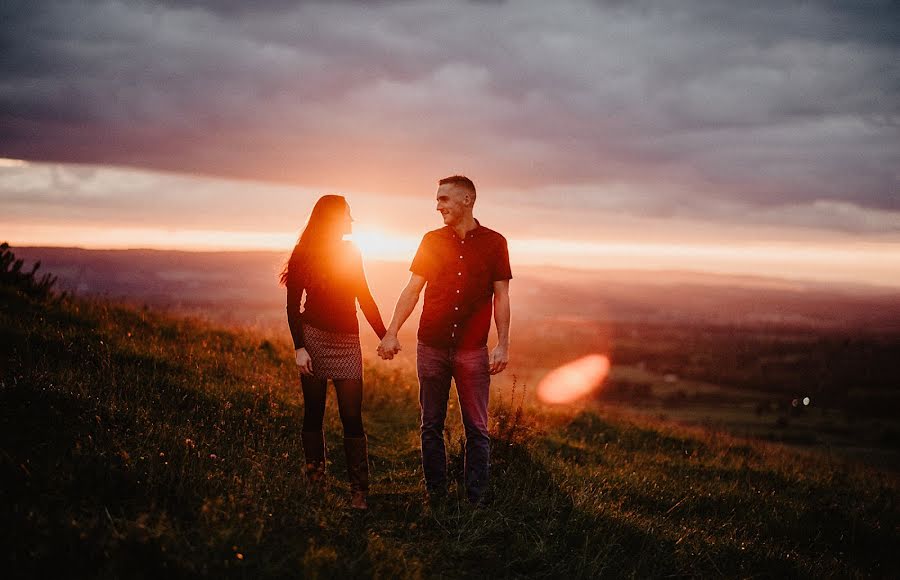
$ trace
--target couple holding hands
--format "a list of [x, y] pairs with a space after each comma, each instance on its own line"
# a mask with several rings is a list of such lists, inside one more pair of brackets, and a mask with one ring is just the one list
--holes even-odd
[[[411, 276], [396, 304], [390, 324], [386, 329], [368, 286], [359, 251], [342, 237], [351, 232], [352, 219], [348, 203], [342, 196], [328, 195], [319, 198], [280, 278], [287, 289], [287, 314], [300, 375], [305, 407], [302, 438], [308, 480], [320, 485], [325, 473], [325, 443], [323, 429], [327, 384], [331, 378], [337, 393], [353, 508], [367, 509], [368, 479], [368, 453], [361, 413], [363, 379], [356, 302], [381, 341], [377, 354], [390, 360], [402, 349], [396, 334], [414, 309], [424, 288], [424, 304], [418, 332], [417, 363], [421, 425], [422, 465], [429, 499], [438, 501], [447, 494], [447, 474], [444, 430], [451, 380], [455, 381], [465, 433], [465, 483], [468, 500], [474, 504], [483, 503], [488, 484], [490, 453], [488, 414], [490, 376], [507, 368], [510, 314], [509, 293], [510, 267], [506, 238], [482, 225], [472, 215], [477, 192], [471, 179], [457, 175], [440, 180], [436, 199], [445, 227], [426, 233], [410, 266]], [[486, 343], [493, 314], [498, 334], [498, 345], [489, 354]]]

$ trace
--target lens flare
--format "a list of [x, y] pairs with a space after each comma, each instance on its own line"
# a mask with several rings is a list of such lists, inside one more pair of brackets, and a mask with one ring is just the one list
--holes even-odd
[[559, 404], [571, 403], [585, 396], [599, 388], [608, 374], [610, 367], [610, 362], [607, 356], [596, 354], [592, 354], [565, 364], [548, 373], [538, 384], [537, 393], [540, 400], [546, 403]]

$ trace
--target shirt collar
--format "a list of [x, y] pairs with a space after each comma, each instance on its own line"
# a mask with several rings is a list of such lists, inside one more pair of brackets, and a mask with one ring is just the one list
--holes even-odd
[[[478, 219], [474, 218], [476, 226], [471, 230], [467, 233], [466, 238], [476, 237], [482, 233], [486, 229], [482, 227]], [[446, 227], [442, 228], [444, 235], [457, 239], [458, 237], [453, 227], [449, 226], [444, 226]]]

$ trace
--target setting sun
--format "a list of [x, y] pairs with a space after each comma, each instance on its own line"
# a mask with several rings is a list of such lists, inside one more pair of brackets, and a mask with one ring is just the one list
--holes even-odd
[[415, 253], [419, 241], [416, 237], [391, 234], [380, 229], [368, 228], [357, 228], [349, 238], [358, 246], [364, 257], [368, 259], [391, 260], [409, 260]]

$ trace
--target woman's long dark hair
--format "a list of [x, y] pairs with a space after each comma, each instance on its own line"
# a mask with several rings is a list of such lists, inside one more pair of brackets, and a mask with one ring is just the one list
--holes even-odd
[[313, 261], [323, 265], [329, 263], [328, 256], [333, 256], [342, 239], [344, 220], [349, 207], [345, 197], [338, 195], [323, 195], [316, 203], [288, 261], [283, 268], [280, 277], [281, 284], [285, 286], [292, 270], [303, 267], [302, 263]]

